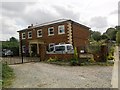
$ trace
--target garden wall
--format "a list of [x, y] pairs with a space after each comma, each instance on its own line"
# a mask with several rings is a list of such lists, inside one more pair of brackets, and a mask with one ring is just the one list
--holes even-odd
[[68, 60], [72, 58], [73, 58], [74, 54], [46, 54], [46, 60], [50, 58], [56, 58], [60, 60]]

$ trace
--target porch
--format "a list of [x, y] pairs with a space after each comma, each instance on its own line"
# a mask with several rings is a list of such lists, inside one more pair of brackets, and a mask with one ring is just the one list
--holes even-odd
[[41, 60], [43, 60], [45, 56], [46, 50], [46, 46], [44, 42], [40, 40], [30, 40], [28, 41], [29, 43], [29, 47], [28, 45], [29, 49], [29, 53], [30, 57], [40, 57]]

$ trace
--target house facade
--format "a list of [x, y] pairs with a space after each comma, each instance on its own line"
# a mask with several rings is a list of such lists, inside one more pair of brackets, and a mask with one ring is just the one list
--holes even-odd
[[78, 23], [74, 21], [66, 19], [60, 19], [62, 20], [58, 20], [41, 24], [28, 26], [28, 28], [18, 31], [19, 33], [20, 44], [20, 48], [19, 52], [21, 55], [21, 49], [22, 47], [22, 51], [25, 55], [36, 56], [41, 56], [39, 57], [44, 58], [47, 50], [52, 46], [58, 44], [63, 43], [67, 44], [71, 44], [75, 47], [77, 47], [78, 52], [78, 54], [81, 48], [85, 48], [86, 46], [89, 42], [88, 43], [89, 34], [89, 30], [90, 28], [84, 25]]

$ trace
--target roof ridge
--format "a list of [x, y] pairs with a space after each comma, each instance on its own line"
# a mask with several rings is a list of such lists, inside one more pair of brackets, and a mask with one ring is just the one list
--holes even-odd
[[65, 20], [63, 21], [71, 20], [69, 19], [58, 19], [56, 20], [50, 21], [43, 23], [35, 25], [34, 27], [37, 26], [50, 23], [54, 23], [55, 22]]

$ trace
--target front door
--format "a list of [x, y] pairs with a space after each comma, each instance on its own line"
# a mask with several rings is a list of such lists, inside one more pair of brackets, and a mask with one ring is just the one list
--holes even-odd
[[32, 56], [37, 56], [37, 44], [32, 44], [31, 47], [31, 52], [32, 50], [31, 55]]

